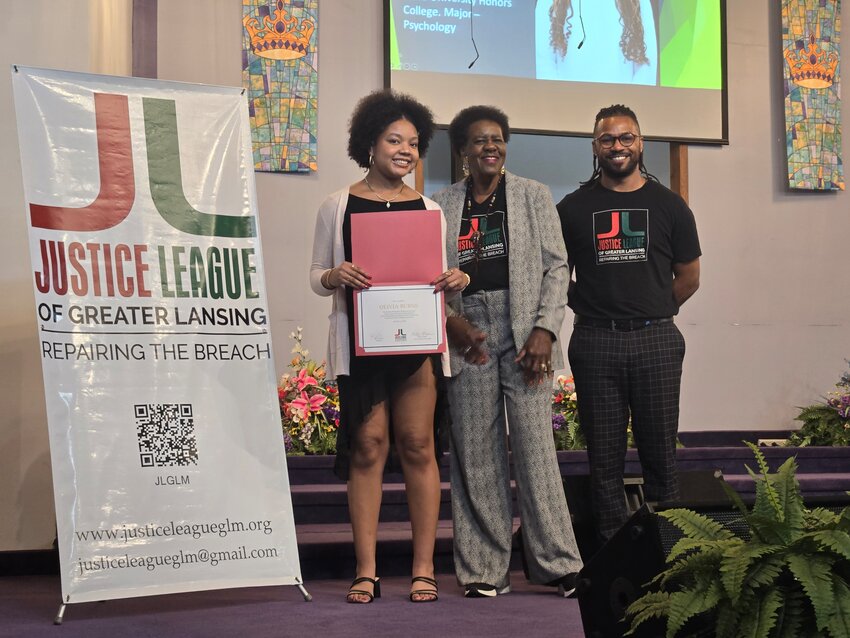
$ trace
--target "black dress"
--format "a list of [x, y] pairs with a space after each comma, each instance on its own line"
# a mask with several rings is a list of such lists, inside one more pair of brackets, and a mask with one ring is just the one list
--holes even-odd
[[[442, 455], [443, 444], [441, 439], [448, 436], [449, 415], [445, 382], [442, 372], [440, 356], [423, 354], [397, 355], [356, 356], [355, 349], [353, 306], [353, 290], [347, 287], [345, 291], [348, 319], [349, 347], [350, 366], [348, 375], [341, 375], [337, 378], [340, 403], [340, 422], [337, 438], [337, 453], [334, 471], [341, 480], [348, 480], [350, 465], [350, 444], [354, 434], [375, 405], [389, 399], [394, 389], [418, 370], [426, 359], [430, 357], [437, 382], [437, 403], [435, 408], [434, 427], [435, 454], [438, 459]], [[382, 203], [349, 194], [342, 227], [345, 260], [351, 262], [351, 215], [391, 211], [426, 210], [423, 199], [390, 203], [389, 208]], [[401, 467], [393, 445], [392, 415], [390, 414], [390, 434], [391, 448], [386, 470], [390, 472], [401, 472]]]

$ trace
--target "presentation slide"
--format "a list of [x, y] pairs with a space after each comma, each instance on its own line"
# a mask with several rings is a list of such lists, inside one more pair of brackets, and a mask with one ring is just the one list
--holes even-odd
[[596, 110], [613, 103], [626, 103], [637, 111], [647, 135], [659, 139], [726, 142], [725, 114], [723, 0], [473, 0], [385, 0], [388, 39], [386, 52], [390, 86], [416, 95], [431, 106], [444, 124], [462, 107], [475, 103], [495, 104], [508, 112], [514, 126], [528, 131], [589, 134]]

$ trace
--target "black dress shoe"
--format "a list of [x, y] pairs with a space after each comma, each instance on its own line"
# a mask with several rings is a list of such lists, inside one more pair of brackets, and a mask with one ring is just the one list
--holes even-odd
[[574, 596], [578, 581], [578, 573], [570, 573], [562, 577], [546, 583], [547, 586], [558, 587], [558, 594], [565, 598]]
[[495, 597], [497, 593], [496, 587], [492, 585], [484, 583], [471, 583], [465, 586], [464, 596], [468, 598], [484, 598]]

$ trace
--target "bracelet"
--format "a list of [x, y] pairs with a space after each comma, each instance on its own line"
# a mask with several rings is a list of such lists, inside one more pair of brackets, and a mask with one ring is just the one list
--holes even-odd
[[334, 291], [335, 287], [330, 285], [329, 278], [330, 274], [333, 269], [327, 269], [322, 275], [320, 279], [320, 284], [326, 289]]

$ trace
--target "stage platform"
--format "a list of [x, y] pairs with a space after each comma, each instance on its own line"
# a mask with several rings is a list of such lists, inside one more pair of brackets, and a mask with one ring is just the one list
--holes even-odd
[[[332, 473], [334, 456], [289, 457], [288, 462], [299, 550], [305, 578], [343, 578], [354, 572], [354, 563], [345, 487]], [[834, 504], [850, 504], [850, 448], [822, 447], [797, 448], [762, 447], [770, 468], [775, 469], [790, 456], [795, 456], [798, 464], [797, 475], [804, 498], [809, 505]], [[748, 501], [754, 497], [755, 485], [746, 468], [758, 469], [752, 451], [740, 441], [758, 439], [751, 433], [682, 433], [683, 442], [726, 442], [738, 441], [738, 445], [709, 445], [679, 448], [677, 458], [680, 472], [691, 473], [721, 472], [724, 479]], [[410, 569], [410, 532], [403, 478], [400, 474], [386, 474], [385, 479], [378, 540], [379, 573], [404, 576]], [[451, 554], [451, 498], [449, 480], [449, 460], [446, 454], [440, 461], [441, 482], [441, 504], [434, 564], [438, 573], [452, 574], [453, 570]], [[589, 474], [586, 451], [557, 452], [562, 476], [580, 478]], [[636, 450], [627, 452], [626, 474], [640, 475], [640, 467]], [[511, 565], [519, 570], [519, 558], [516, 551]], [[782, 438], [775, 433], [761, 433], [762, 438]]]
[[[349, 579], [354, 572], [354, 560], [345, 484], [333, 475], [334, 456], [288, 457], [288, 464], [298, 543], [303, 575], [306, 581], [318, 579]], [[750, 501], [754, 494], [754, 484], [745, 467], [757, 468], [753, 454], [741, 441], [784, 438], [788, 432], [727, 432], [682, 432], [679, 437], [686, 446], [677, 451], [680, 472], [722, 472], [724, 479]], [[809, 505], [850, 505], [850, 447], [814, 447], [804, 448], [762, 447], [771, 469], [775, 469], [790, 456], [795, 456], [798, 464], [798, 478], [804, 498]], [[411, 557], [410, 531], [403, 477], [399, 474], [386, 474], [385, 478], [378, 539], [378, 572], [386, 576], [409, 576]], [[440, 460], [441, 486], [441, 502], [434, 564], [438, 574], [453, 575], [452, 548], [451, 499], [449, 480], [449, 458], [447, 454]], [[55, 550], [25, 552], [0, 552], [0, 575], [50, 574], [58, 573], [58, 561]], [[588, 472], [586, 451], [558, 452], [561, 473], [567, 481], [581, 482]], [[626, 474], [640, 474], [636, 450], [627, 452]], [[512, 561], [512, 569], [520, 569], [519, 557], [516, 551]]]

